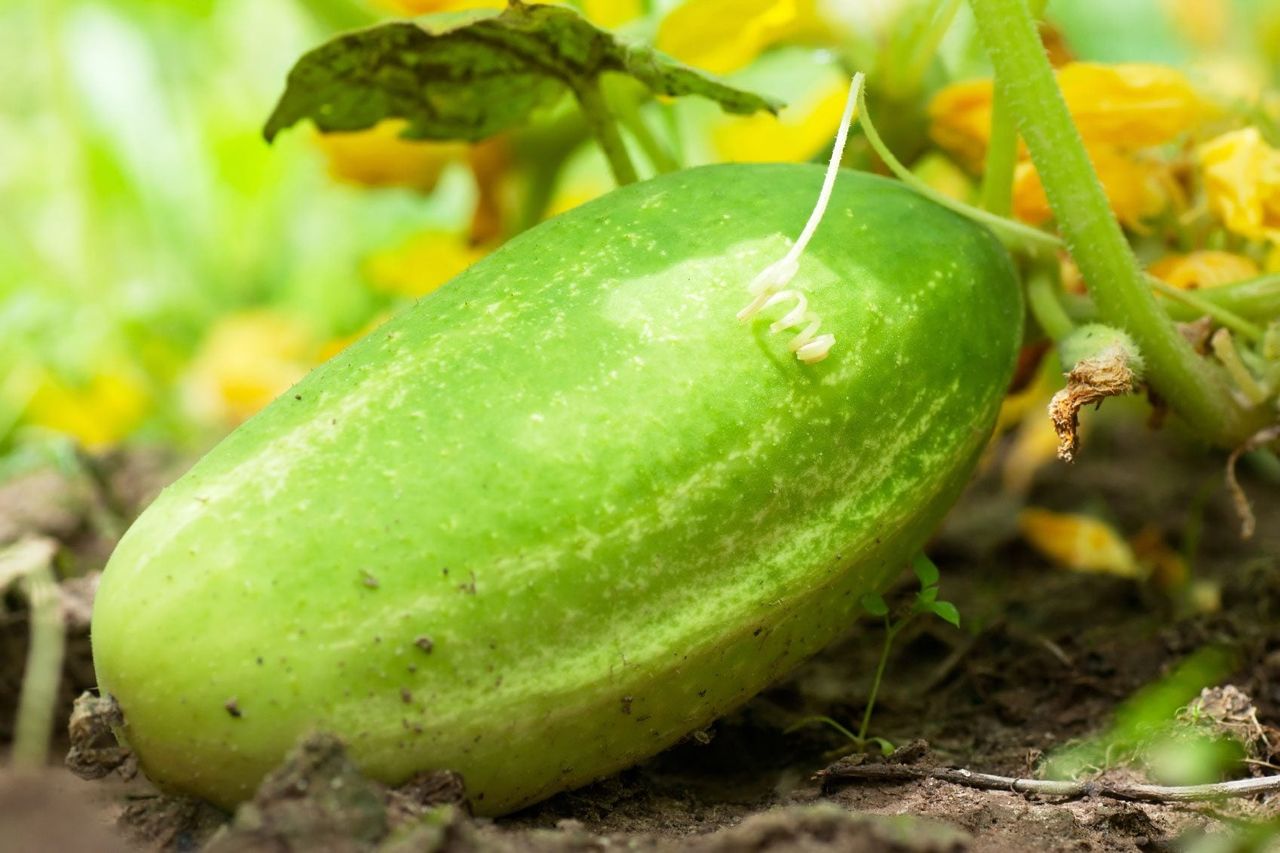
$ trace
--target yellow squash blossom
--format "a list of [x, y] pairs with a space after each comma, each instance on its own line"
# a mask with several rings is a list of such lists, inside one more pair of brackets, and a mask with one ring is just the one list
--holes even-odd
[[1253, 278], [1261, 274], [1258, 265], [1250, 258], [1229, 252], [1213, 250], [1204, 250], [1183, 254], [1168, 255], [1150, 266], [1149, 273], [1181, 289], [1195, 289], [1203, 287], [1214, 287]]
[[748, 116], [726, 117], [713, 129], [713, 144], [723, 160], [736, 162], [805, 162], [819, 152], [829, 148], [839, 126], [848, 90], [848, 81], [839, 79], [811, 93], [803, 99], [783, 109], [778, 116], [760, 112]]
[[116, 444], [129, 435], [142, 420], [150, 406], [150, 397], [143, 384], [127, 370], [108, 370], [95, 375], [85, 384], [68, 383], [52, 375], [45, 375], [29, 402], [25, 414], [26, 422], [70, 435], [87, 449], [96, 450]]
[[220, 319], [208, 333], [192, 363], [184, 383], [190, 405], [201, 419], [233, 427], [258, 411], [302, 378], [315, 362], [316, 348], [310, 329], [289, 314], [263, 309], [230, 314]]
[[1280, 244], [1280, 151], [1268, 145], [1257, 128], [1248, 127], [1215, 138], [1197, 149], [1210, 208], [1218, 215], [1229, 230], [1251, 239], [1264, 239]]
[[1032, 547], [1059, 567], [1077, 571], [1111, 574], [1131, 578], [1144, 578], [1147, 572], [1138, 562], [1129, 543], [1108, 524], [1090, 516], [1055, 512], [1037, 508], [1028, 508], [1019, 513], [1018, 524], [1022, 536]]
[[391, 295], [414, 298], [426, 295], [464, 270], [487, 253], [485, 249], [472, 246], [464, 236], [453, 232], [431, 230], [417, 234], [395, 248], [374, 254], [365, 264], [365, 274], [373, 289]]
[[[1195, 127], [1213, 114], [1213, 108], [1178, 70], [1162, 66], [1143, 64], [1108, 65], [1075, 61], [1056, 71], [1057, 81], [1086, 146], [1109, 145], [1126, 151], [1162, 144]], [[980, 168], [989, 138], [993, 82], [989, 79], [958, 82], [943, 88], [931, 101], [928, 110], [931, 124], [930, 133], [935, 142], [974, 169]]]
[[[1148, 158], [1107, 145], [1095, 145], [1087, 149], [1102, 186], [1118, 219], [1131, 229], [1140, 230], [1142, 219], [1158, 214], [1177, 192], [1165, 166]], [[1036, 169], [1028, 159], [1016, 165], [1013, 195], [1013, 211], [1018, 218], [1033, 224], [1041, 224], [1052, 218], [1053, 214]]]
[[322, 133], [316, 135], [317, 145], [326, 156], [330, 173], [336, 180], [362, 186], [382, 187], [397, 186], [428, 192], [434, 189], [442, 173], [450, 163], [464, 159], [470, 149], [466, 143], [403, 139], [400, 135], [406, 125], [403, 120], [386, 120], [365, 131]]
[[[1117, 216], [1130, 228], [1137, 229], [1143, 219], [1159, 212], [1180, 193], [1166, 165], [1137, 155], [1140, 149], [1166, 143], [1203, 122], [1213, 110], [1181, 73], [1168, 67], [1142, 64], [1107, 65], [1077, 62], [1065, 65], [1056, 72], [1063, 95]], [[956, 83], [942, 89], [929, 104], [930, 134], [934, 141], [972, 171], [981, 172], [989, 140], [993, 90], [991, 79]], [[1038, 176], [1024, 147], [1020, 147], [1014, 192], [1014, 212], [1021, 219], [1039, 225], [1053, 216]]]
[[719, 74], [729, 73], [744, 67], [770, 46], [786, 41], [813, 38], [825, 32], [825, 26], [818, 14], [816, 0], [685, 0], [664, 18], [657, 33], [656, 47], [685, 63]]

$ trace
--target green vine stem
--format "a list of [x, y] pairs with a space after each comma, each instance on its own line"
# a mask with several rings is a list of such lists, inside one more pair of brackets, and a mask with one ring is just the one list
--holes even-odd
[[601, 93], [598, 82], [593, 80], [584, 82], [574, 87], [574, 92], [589, 127], [596, 138], [619, 186], [636, 182], [638, 176], [619, 131]]
[[979, 202], [982, 208], [996, 215], [1007, 217], [1012, 213], [1013, 184], [1016, 165], [1018, 136], [1016, 125], [1003, 97], [993, 96], [990, 136], [985, 162]]
[[644, 153], [649, 162], [658, 173], [669, 173], [679, 169], [680, 165], [653, 133], [635, 101], [625, 95], [616, 99], [612, 103], [621, 124], [631, 135]]
[[1196, 355], [1171, 321], [1161, 312], [1113, 214], [1055, 80], [1026, 0], [969, 0], [996, 74], [996, 87], [1014, 115], [1038, 171], [1062, 233], [1092, 293], [1104, 322], [1125, 329], [1133, 336], [1147, 361], [1151, 385], [1202, 437], [1230, 448], [1241, 445], [1269, 421], [1265, 412], [1243, 407], [1233, 396], [1222, 371]]
[[1026, 285], [1028, 306], [1033, 317], [1048, 337], [1055, 341], [1060, 341], [1074, 330], [1074, 323], [1060, 301], [1058, 293], [1058, 284], [1052, 272], [1043, 265], [1038, 265], [1027, 274]]
[[[1257, 322], [1265, 322], [1280, 317], [1280, 274], [1272, 274], [1230, 284], [1201, 289], [1195, 292], [1195, 298], [1214, 307]], [[1166, 310], [1174, 320], [1189, 321], [1207, 312], [1201, 306], [1194, 306], [1183, 301], [1169, 303]], [[1166, 296], [1173, 301], [1177, 297]]]
[[1062, 241], [1053, 235], [1016, 221], [959, 201], [936, 190], [907, 169], [893, 154], [877, 131], [866, 104], [865, 89], [859, 95], [856, 113], [869, 144], [893, 174], [904, 183], [925, 197], [964, 216], [989, 227], [1009, 249], [1033, 254], [1045, 252], [1055, 252], [1063, 247]]

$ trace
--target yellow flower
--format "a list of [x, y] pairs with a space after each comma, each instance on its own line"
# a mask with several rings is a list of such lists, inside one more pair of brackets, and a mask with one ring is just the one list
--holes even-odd
[[367, 130], [316, 134], [316, 143], [326, 156], [330, 173], [336, 180], [357, 185], [378, 187], [399, 186], [429, 192], [434, 188], [444, 170], [450, 163], [464, 159], [470, 149], [466, 143], [403, 139], [400, 135], [407, 123], [401, 120], [386, 120]]
[[1162, 144], [1199, 125], [1213, 114], [1213, 108], [1196, 90], [1181, 72], [1165, 66], [1142, 64], [1105, 65], [1090, 63], [1072, 63], [1057, 71], [1058, 81], [1071, 113], [1086, 143], [1106, 143], [1130, 149]]
[[1268, 145], [1257, 128], [1249, 127], [1214, 138], [1197, 149], [1209, 204], [1229, 230], [1251, 239], [1265, 239], [1280, 244], [1280, 151]]
[[[1142, 219], [1159, 211], [1178, 191], [1163, 164], [1134, 155], [1135, 151], [1164, 143], [1199, 125], [1213, 110], [1181, 73], [1161, 65], [1071, 63], [1056, 71], [1060, 88], [1117, 215], [1129, 228], [1137, 228]], [[992, 82], [988, 78], [947, 85], [929, 104], [929, 133], [935, 142], [974, 172], [982, 171], [991, 125]], [[1052, 215], [1037, 173], [1021, 146], [1014, 190], [1014, 212], [1029, 222], [1042, 223]]]
[[27, 405], [25, 420], [29, 423], [70, 435], [91, 451], [119, 443], [139, 424], [150, 406], [150, 397], [142, 383], [130, 372], [122, 370], [106, 370], [95, 375], [84, 385], [70, 384], [50, 374], [45, 376]]
[[198, 417], [231, 427], [248, 418], [301, 379], [315, 362], [316, 349], [311, 332], [303, 323], [289, 314], [263, 309], [230, 314], [217, 321], [204, 340], [190, 368], [184, 383], [189, 402]]
[[373, 289], [379, 292], [402, 297], [416, 298], [431, 292], [464, 270], [487, 253], [485, 249], [473, 246], [460, 234], [435, 230], [418, 233], [395, 248], [374, 254], [367, 260], [364, 271]]
[[756, 113], [749, 116], [726, 117], [713, 129], [713, 144], [724, 160], [739, 162], [807, 161], [820, 151], [829, 149], [840, 122], [848, 88], [847, 81], [840, 79], [812, 92], [801, 100], [785, 108], [776, 117], [767, 113]]
[[1129, 544], [1109, 525], [1095, 518], [1084, 515], [1059, 513], [1037, 508], [1028, 508], [1019, 513], [1018, 524], [1023, 537], [1032, 547], [1059, 567], [1077, 571], [1111, 574], [1131, 578], [1143, 578], [1147, 573], [1138, 562]]
[[464, 10], [490, 8], [503, 8], [507, 5], [506, 0], [375, 0], [379, 5], [392, 11], [406, 15], [421, 15]]
[[641, 0], [582, 0], [582, 12], [585, 17], [600, 27], [611, 28], [619, 26], [640, 16], [643, 12]]
[[825, 26], [818, 14], [815, 0], [685, 0], [662, 20], [656, 38], [656, 47], [686, 63], [722, 75], [746, 66], [767, 48], [784, 41], [812, 38], [825, 32]]
[[[1108, 145], [1094, 145], [1087, 149], [1095, 169], [1112, 208], [1121, 222], [1132, 229], [1141, 230], [1142, 219], [1158, 214], [1168, 203], [1172, 194], [1176, 193], [1167, 168], [1163, 164]], [[1018, 218], [1033, 224], [1041, 224], [1052, 218], [1053, 214], [1037, 172], [1029, 159], [1018, 163], [1015, 170], [1013, 209]]]
[[1150, 266], [1149, 273], [1181, 289], [1196, 289], [1202, 287], [1213, 287], [1253, 278], [1260, 274], [1257, 264], [1249, 257], [1222, 251], [1205, 250], [1182, 254], [1174, 254], [1165, 257]]

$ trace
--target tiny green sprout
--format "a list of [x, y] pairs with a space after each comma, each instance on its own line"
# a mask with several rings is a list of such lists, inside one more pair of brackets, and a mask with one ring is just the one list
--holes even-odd
[[931, 614], [959, 628], [960, 616], [955, 604], [938, 599], [940, 574], [936, 565], [922, 551], [912, 559], [910, 565], [920, 584], [920, 588], [909, 606], [895, 619], [888, 604], [882, 595], [874, 592], [863, 595], [859, 600], [860, 606], [868, 615], [884, 619], [885, 637], [859, 729], [855, 734], [829, 717], [821, 716], [805, 717], [786, 730], [790, 732], [810, 723], [820, 723], [830, 726], [846, 736], [857, 748], [865, 750], [869, 745], [875, 745], [887, 756], [894, 750], [894, 745], [885, 738], [868, 736], [871, 717], [886, 668], [890, 652], [897, 635], [919, 614]]
[[940, 572], [937, 567], [922, 551], [911, 560], [911, 567], [920, 584], [920, 588], [910, 606], [898, 619], [894, 619], [887, 604], [881, 595], [871, 592], [860, 599], [861, 606], [869, 615], [883, 618], [885, 623], [885, 638], [858, 733], [851, 739], [862, 748], [869, 743], [879, 743], [883, 749], [889, 742], [879, 738], [869, 738], [868, 733], [871, 717], [886, 668], [891, 648], [898, 634], [918, 615], [927, 613], [932, 614], [959, 628], [960, 615], [954, 604], [938, 599]]

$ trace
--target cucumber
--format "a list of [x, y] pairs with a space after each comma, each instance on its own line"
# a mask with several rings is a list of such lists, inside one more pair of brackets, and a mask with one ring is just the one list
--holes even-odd
[[783, 253], [823, 182], [816, 165], [710, 165], [627, 186], [521, 235], [312, 374], [228, 437], [156, 500], [122, 539], [101, 581], [91, 629], [99, 686], [118, 701], [126, 722], [121, 732], [154, 782], [229, 807], [245, 798], [300, 735], [317, 728], [341, 735], [364, 771], [391, 784], [432, 767], [459, 770], [478, 813], [501, 814], [630, 765], [721, 716], [850, 627], [863, 594], [884, 587], [957, 497], [992, 427], [1021, 336], [1022, 300], [1009, 259], [990, 233], [886, 179], [844, 172], [794, 281], [838, 341], [825, 361], [802, 364], [767, 327], [785, 308], [746, 325], [734, 321], [756, 272]]

